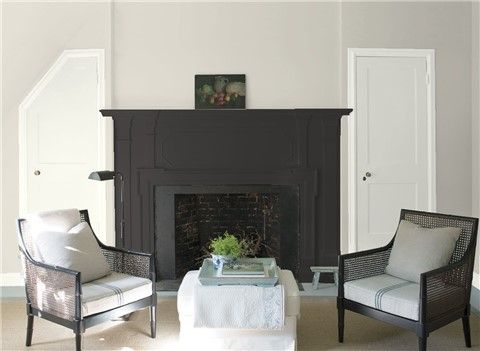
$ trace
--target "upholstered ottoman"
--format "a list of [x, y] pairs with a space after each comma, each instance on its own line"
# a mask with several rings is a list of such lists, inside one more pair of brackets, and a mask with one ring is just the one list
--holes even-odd
[[182, 350], [296, 350], [296, 332], [297, 320], [300, 316], [300, 299], [298, 287], [292, 273], [287, 270], [281, 270], [279, 274], [279, 283], [284, 286], [285, 320], [285, 324], [282, 330], [236, 329], [210, 328], [194, 328], [194, 308], [193, 303], [194, 287], [198, 282], [198, 271], [191, 271], [186, 274], [179, 289], [178, 294], [177, 305], [180, 322], [180, 344]]

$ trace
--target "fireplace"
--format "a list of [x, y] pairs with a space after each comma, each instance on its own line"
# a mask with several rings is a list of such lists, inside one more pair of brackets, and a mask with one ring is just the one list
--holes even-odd
[[188, 270], [198, 269], [204, 257], [208, 255], [208, 244], [211, 238], [221, 235], [226, 231], [250, 243], [250, 255], [260, 257], [275, 257], [279, 265], [298, 273], [299, 265], [299, 186], [271, 185], [226, 185], [221, 186], [155, 186], [155, 244], [157, 272], [160, 280], [170, 280], [181, 279]]
[[[271, 251], [262, 254], [277, 256], [281, 265], [292, 270], [300, 281], [309, 281], [311, 277], [310, 265], [336, 265], [340, 247], [340, 117], [351, 113], [350, 109], [297, 109], [293, 110], [101, 110], [103, 116], [112, 116], [114, 121], [115, 170], [123, 173], [125, 181], [125, 236], [116, 235], [116, 245], [131, 250], [155, 253], [158, 279], [176, 279], [189, 269], [195, 268], [208, 238], [225, 230], [260, 236]], [[116, 233], [119, 233], [120, 199], [116, 197]]]

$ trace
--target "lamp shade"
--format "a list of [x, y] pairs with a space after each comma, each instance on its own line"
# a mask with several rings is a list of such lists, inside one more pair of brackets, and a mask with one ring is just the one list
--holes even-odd
[[91, 173], [88, 178], [93, 180], [102, 181], [114, 179], [115, 175], [115, 172], [113, 171], [109, 171], [105, 170], [103, 171], [96, 171]]

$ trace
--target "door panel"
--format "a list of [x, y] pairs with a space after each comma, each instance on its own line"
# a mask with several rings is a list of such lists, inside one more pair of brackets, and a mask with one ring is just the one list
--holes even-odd
[[358, 57], [356, 67], [356, 147], [357, 175], [356, 183], [357, 191], [357, 249], [362, 250], [380, 246], [389, 242], [394, 234], [401, 208], [428, 209], [428, 152], [426, 59], [417, 57]]
[[[392, 221], [382, 221], [377, 218], [387, 218], [394, 219], [393, 226], [396, 226], [396, 219], [398, 219], [399, 213], [396, 207], [407, 208], [413, 204], [417, 204], [417, 188], [416, 184], [373, 183], [364, 185], [367, 187], [367, 206], [369, 209], [368, 225], [365, 231], [372, 235], [385, 235], [387, 232], [387, 241], [382, 240], [376, 244], [380, 245], [385, 244], [389, 241], [388, 233], [391, 233], [395, 228], [392, 229]], [[395, 199], [396, 206], [384, 206], [385, 198], [390, 199]], [[369, 243], [363, 243], [366, 245]]]
[[99, 167], [99, 149], [99, 133], [100, 117], [98, 109], [100, 102], [98, 98], [99, 84], [97, 74], [98, 58], [89, 56], [75, 56], [66, 58], [54, 71], [48, 82], [39, 92], [26, 110], [26, 152], [27, 156], [26, 183], [26, 212], [66, 208], [88, 209], [91, 214], [92, 224], [102, 239], [105, 235], [101, 216], [102, 211], [100, 197], [105, 191], [104, 185], [88, 180], [89, 173]]

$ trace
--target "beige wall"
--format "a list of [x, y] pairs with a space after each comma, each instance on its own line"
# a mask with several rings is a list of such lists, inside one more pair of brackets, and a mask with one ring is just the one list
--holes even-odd
[[3, 154], [2, 187], [1, 258], [2, 272], [12, 272], [19, 271], [18, 253], [15, 226], [15, 221], [18, 216], [18, 107], [23, 99], [65, 49], [98, 48], [105, 48], [108, 40], [107, 35], [110, 31], [108, 24], [108, 5], [103, 3], [4, 3], [2, 5], [2, 103], [2, 150]]
[[[471, 3], [333, 3], [329, 2], [307, 3], [203, 3], [113, 3], [111, 38], [109, 3], [80, 3], [3, 3], [2, 25], [4, 45], [2, 70], [4, 75], [2, 119], [4, 123], [2, 139], [4, 163], [3, 170], [2, 273], [19, 271], [14, 225], [18, 207], [18, 104], [64, 48], [112, 47], [113, 107], [160, 107], [193, 108], [193, 77], [195, 73], [247, 73], [248, 108], [337, 107], [346, 105], [346, 48], [354, 47], [434, 48], [437, 55], [437, 155], [438, 209], [446, 212], [470, 214], [472, 210], [472, 156], [471, 42]], [[345, 185], [342, 190], [342, 200], [346, 199]], [[343, 213], [342, 224], [347, 219]]]
[[247, 77], [247, 108], [326, 107], [339, 106], [338, 54], [340, 46], [339, 19], [339, 4], [331, 3], [280, 4], [264, 3], [198, 4], [146, 3], [141, 5], [133, 3], [117, 3], [114, 12], [114, 43], [115, 53], [114, 76], [114, 96], [117, 107], [169, 107], [190, 108], [194, 107], [193, 80], [195, 73], [245, 73]]

